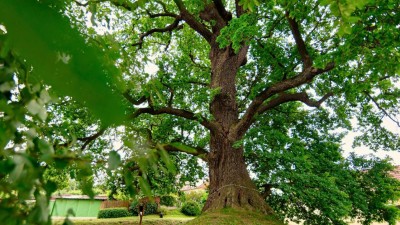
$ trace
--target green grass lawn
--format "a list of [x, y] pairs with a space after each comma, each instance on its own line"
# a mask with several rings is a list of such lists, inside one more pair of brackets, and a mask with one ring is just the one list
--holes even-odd
[[[161, 218], [157, 215], [149, 215], [143, 217], [143, 225], [178, 225], [182, 224], [195, 225], [214, 225], [212, 224], [221, 225], [240, 225], [244, 224], [249, 225], [284, 225], [274, 218], [256, 213], [251, 213], [239, 211], [231, 209], [222, 210], [204, 214], [198, 218], [186, 216], [179, 212], [175, 211]], [[129, 217], [107, 219], [87, 218], [72, 218], [74, 224], [79, 225], [139, 225], [139, 216]], [[63, 218], [53, 219], [53, 224], [60, 225], [63, 223]]]
[[[183, 215], [179, 210], [172, 210], [168, 212], [169, 213], [162, 218], [157, 215], [149, 215], [143, 217], [143, 225], [215, 225], [282, 225], [282, 223], [272, 216], [267, 216], [253, 212], [245, 212], [233, 209], [222, 209], [214, 212], [206, 213], [196, 218]], [[75, 225], [139, 225], [139, 216], [129, 217], [107, 219], [87, 218], [71, 218]], [[65, 219], [62, 218], [53, 218], [53, 225], [61, 225]], [[374, 223], [371, 225], [383, 225], [388, 223]], [[349, 225], [361, 225], [357, 223], [349, 223]], [[399, 222], [395, 225], [400, 225], [400, 220]], [[290, 225], [295, 225], [294, 223], [290, 223]]]
[[[139, 216], [133, 217], [127, 217], [107, 219], [87, 218], [72, 218], [71, 220], [77, 225], [131, 225], [135, 225], [139, 224]], [[149, 215], [143, 217], [143, 225], [175, 225], [184, 224], [190, 220], [191, 220], [195, 217], [190, 217], [182, 215], [167, 215], [161, 218], [157, 215]], [[60, 218], [56, 218], [52, 220], [54, 225], [61, 225], [65, 219]]]

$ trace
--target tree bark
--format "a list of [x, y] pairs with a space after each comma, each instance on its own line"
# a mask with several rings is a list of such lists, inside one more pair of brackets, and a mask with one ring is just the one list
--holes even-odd
[[202, 211], [208, 211], [227, 207], [238, 208], [249, 210], [260, 211], [264, 213], [272, 213], [272, 210], [261, 196], [255, 185], [252, 181], [247, 170], [243, 153], [243, 147], [234, 148], [235, 142], [242, 138], [238, 134], [236, 129], [233, 129], [239, 120], [238, 108], [236, 100], [236, 86], [235, 81], [238, 70], [245, 61], [248, 47], [244, 46], [236, 55], [231, 48], [220, 49], [217, 45], [211, 47], [210, 55], [211, 63], [211, 88], [218, 89], [218, 93], [211, 102], [210, 109], [218, 128], [210, 131], [211, 138], [210, 143], [210, 152], [208, 156], [210, 185], [209, 196], [205, 205]]
[[247, 170], [243, 155], [243, 147], [236, 148], [232, 147], [234, 143], [225, 137], [219, 134], [215, 134], [211, 136], [211, 148], [213, 150], [209, 158], [209, 179], [210, 177], [209, 195], [203, 211], [210, 211], [229, 207], [262, 212], [266, 214], [272, 214], [273, 212], [271, 208], [270, 208], [260, 194], [255, 185], [252, 181]]

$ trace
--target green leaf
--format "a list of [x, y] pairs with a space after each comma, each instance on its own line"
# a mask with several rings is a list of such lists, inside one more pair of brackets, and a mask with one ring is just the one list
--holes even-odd
[[160, 150], [159, 152], [162, 160], [165, 164], [169, 172], [173, 173], [174, 175], [176, 172], [176, 168], [168, 153], [164, 150]]
[[186, 145], [179, 142], [173, 142], [175, 143], [171, 143], [171, 147], [172, 146], [176, 148], [181, 149], [181, 150], [190, 154], [191, 153], [196, 153], [197, 151], [197, 150], [191, 147]]
[[121, 158], [117, 151], [111, 151], [109, 154], [108, 165], [108, 169], [110, 170], [114, 170], [118, 168], [121, 164]]
[[141, 189], [141, 190], [145, 196], [152, 196], [151, 189], [149, 184], [148, 181], [147, 181], [142, 177], [138, 177], [139, 185]]
[[[85, 105], [106, 124], [121, 123], [124, 117], [124, 104], [120, 95], [115, 91], [115, 87], [120, 88], [118, 81], [121, 73], [115, 68], [114, 63], [105, 57], [106, 49], [100, 49], [89, 43], [81, 36], [77, 29], [73, 28], [65, 16], [62, 15], [54, 9], [42, 4], [35, 0], [4, 0], [0, 2], [0, 22], [6, 27], [11, 47], [15, 51], [30, 64], [33, 66], [34, 74], [40, 76], [46, 83], [50, 85], [60, 94], [71, 96]], [[45, 115], [36, 103], [32, 102], [29, 109], [36, 113], [40, 118], [44, 119]]]

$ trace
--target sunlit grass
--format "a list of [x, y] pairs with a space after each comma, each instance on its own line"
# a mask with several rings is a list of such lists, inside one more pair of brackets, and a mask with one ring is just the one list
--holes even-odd
[[[138, 215], [133, 217], [129, 217], [115, 218], [108, 219], [86, 218], [71, 218], [75, 225], [85, 225], [83, 224], [96, 225], [134, 225], [139, 224], [139, 219]], [[173, 225], [184, 224], [190, 220], [191, 220], [195, 217], [190, 217], [182, 215], [167, 215], [161, 218], [157, 215], [149, 215], [143, 217], [143, 225]], [[53, 218], [53, 225], [61, 225], [65, 219], [62, 218]]]

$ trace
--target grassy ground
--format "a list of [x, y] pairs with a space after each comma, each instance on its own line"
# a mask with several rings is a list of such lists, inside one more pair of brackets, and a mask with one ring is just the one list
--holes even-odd
[[[281, 225], [281, 223], [274, 223], [263, 221], [259, 221], [252, 219], [250, 219], [252, 223], [249, 222], [249, 218], [243, 217], [233, 220], [225, 215], [217, 213], [213, 213], [208, 215], [203, 218], [194, 220], [194, 217], [167, 216], [161, 220], [158, 216], [145, 216], [143, 220], [143, 225], [199, 225], [197, 224], [205, 225], [210, 224], [223, 225], [227, 224], [232, 225], [242, 225], [240, 224], [250, 225], [257, 224], [262, 225], [266, 224], [273, 225]], [[88, 218], [79, 218], [73, 219], [75, 225], [80, 225], [139, 225], [139, 217], [126, 217], [124, 218], [104, 219]], [[60, 218], [56, 218], [52, 224], [61, 225], [64, 220]], [[387, 225], [387, 223], [374, 223], [371, 225]], [[362, 225], [359, 223], [351, 223], [348, 225]], [[297, 225], [294, 223], [290, 223], [290, 225]], [[400, 225], [400, 221], [395, 224]]]
[[[149, 215], [143, 217], [143, 225], [215, 225], [256, 225], [284, 225], [282, 223], [272, 216], [267, 216], [253, 212], [246, 212], [233, 209], [225, 209], [203, 214], [197, 218], [186, 216], [176, 210], [170, 212], [162, 218], [157, 215]], [[136, 217], [130, 217], [106, 219], [88, 218], [71, 218], [76, 225], [139, 225], [139, 217], [135, 216]], [[62, 218], [53, 218], [53, 225], [61, 225], [65, 219]]]
[[[116, 218], [108, 219], [86, 218], [71, 218], [75, 225], [139, 225], [139, 216], [134, 217], [130, 217]], [[165, 217], [160, 219], [158, 215], [149, 215], [143, 217], [142, 225], [177, 225], [184, 224], [190, 220], [191, 220], [195, 217], [190, 217], [179, 215], [173, 215], [167, 216], [169, 215], [163, 216]], [[64, 218], [53, 218], [53, 225], [62, 225]]]
[[[160, 219], [158, 215], [149, 215], [143, 217], [143, 225], [284, 225], [273, 217], [251, 212], [244, 212], [233, 209], [224, 209], [217, 211], [204, 214], [196, 218], [194, 217], [189, 217], [184, 215], [177, 210], [169, 211], [169, 214]], [[139, 216], [129, 217], [108, 219], [86, 218], [72, 218], [74, 224], [79, 225], [139, 225]], [[53, 218], [53, 225], [61, 225], [65, 218]], [[374, 223], [371, 225], [387, 225], [387, 223]], [[358, 223], [349, 223], [349, 225], [361, 225]], [[400, 225], [400, 221], [398, 221], [396, 225]], [[296, 225], [295, 223], [291, 223], [288, 225]]]
[[184, 225], [285, 225], [273, 216], [267, 216], [254, 212], [242, 211], [234, 209], [228, 208], [230, 209], [224, 209], [216, 211], [205, 213], [198, 217], [192, 220]]

